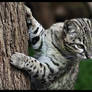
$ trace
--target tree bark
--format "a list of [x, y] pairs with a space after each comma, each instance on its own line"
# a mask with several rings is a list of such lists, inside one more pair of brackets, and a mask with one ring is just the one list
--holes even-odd
[[6, 90], [4, 89], [12, 90], [16, 89], [17, 90], [23, 90], [30, 89], [30, 84], [29, 77], [25, 76], [27, 75], [25, 74], [19, 70], [18, 70], [10, 65], [10, 57], [14, 52], [18, 52], [25, 53], [27, 56], [28, 44], [28, 35], [26, 22], [25, 17], [25, 11], [23, 5], [23, 3], [19, 2], [20, 3], [14, 2], [0, 2], [0, 90]]

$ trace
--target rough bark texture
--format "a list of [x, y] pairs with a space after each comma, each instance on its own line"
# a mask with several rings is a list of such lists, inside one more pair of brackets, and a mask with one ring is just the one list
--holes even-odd
[[27, 43], [28, 37], [26, 22], [25, 17], [25, 13], [23, 5], [23, 3], [9, 2], [1, 2], [0, 5], [0, 90], [2, 90], [9, 89], [7, 90], [18, 89], [16, 90], [22, 89], [20, 90], [30, 89], [30, 83], [29, 78], [20, 71], [10, 65], [10, 56], [15, 52], [21, 52], [27, 54], [28, 42]]

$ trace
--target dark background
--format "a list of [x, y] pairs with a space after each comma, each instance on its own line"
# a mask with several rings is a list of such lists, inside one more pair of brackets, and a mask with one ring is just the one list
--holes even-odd
[[[25, 2], [28, 7], [30, 7], [34, 17], [46, 28], [49, 28], [53, 23], [60, 22], [65, 22], [63, 21], [69, 19], [73, 18], [84, 17], [91, 18], [92, 16], [92, 2], [27, 2], [27, 3]], [[79, 75], [77, 81], [77, 83], [75, 85], [75, 89], [78, 90], [92, 90], [92, 60], [87, 60], [80, 63], [80, 68]], [[29, 54], [32, 56], [34, 52], [33, 52], [32, 48], [30, 52], [30, 47], [29, 49]]]

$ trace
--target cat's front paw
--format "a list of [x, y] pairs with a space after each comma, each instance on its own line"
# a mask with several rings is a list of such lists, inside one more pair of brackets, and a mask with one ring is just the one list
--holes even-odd
[[31, 20], [33, 16], [32, 15], [31, 9], [26, 6], [24, 6], [26, 12], [27, 24], [28, 24], [32, 25], [32, 21]]
[[25, 55], [21, 53], [15, 52], [16, 53], [12, 55], [10, 59], [12, 61], [10, 63], [16, 67], [20, 69], [23, 69], [24, 67], [25, 61], [24, 63], [25, 58], [24, 60], [25, 56]]

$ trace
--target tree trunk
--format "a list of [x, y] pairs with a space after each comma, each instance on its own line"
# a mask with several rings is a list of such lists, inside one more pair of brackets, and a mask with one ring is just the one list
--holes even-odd
[[20, 89], [23, 90], [30, 89], [30, 84], [29, 77], [27, 77], [25, 73], [25, 76], [24, 73], [23, 73], [10, 65], [10, 56], [15, 52], [21, 52], [27, 54], [28, 46], [28, 38], [27, 27], [25, 17], [25, 13], [23, 5], [23, 3], [19, 2], [20, 3], [12, 2], [0, 2], [0, 90], [6, 90], [4, 89], [13, 90], [15, 89], [20, 90]]

